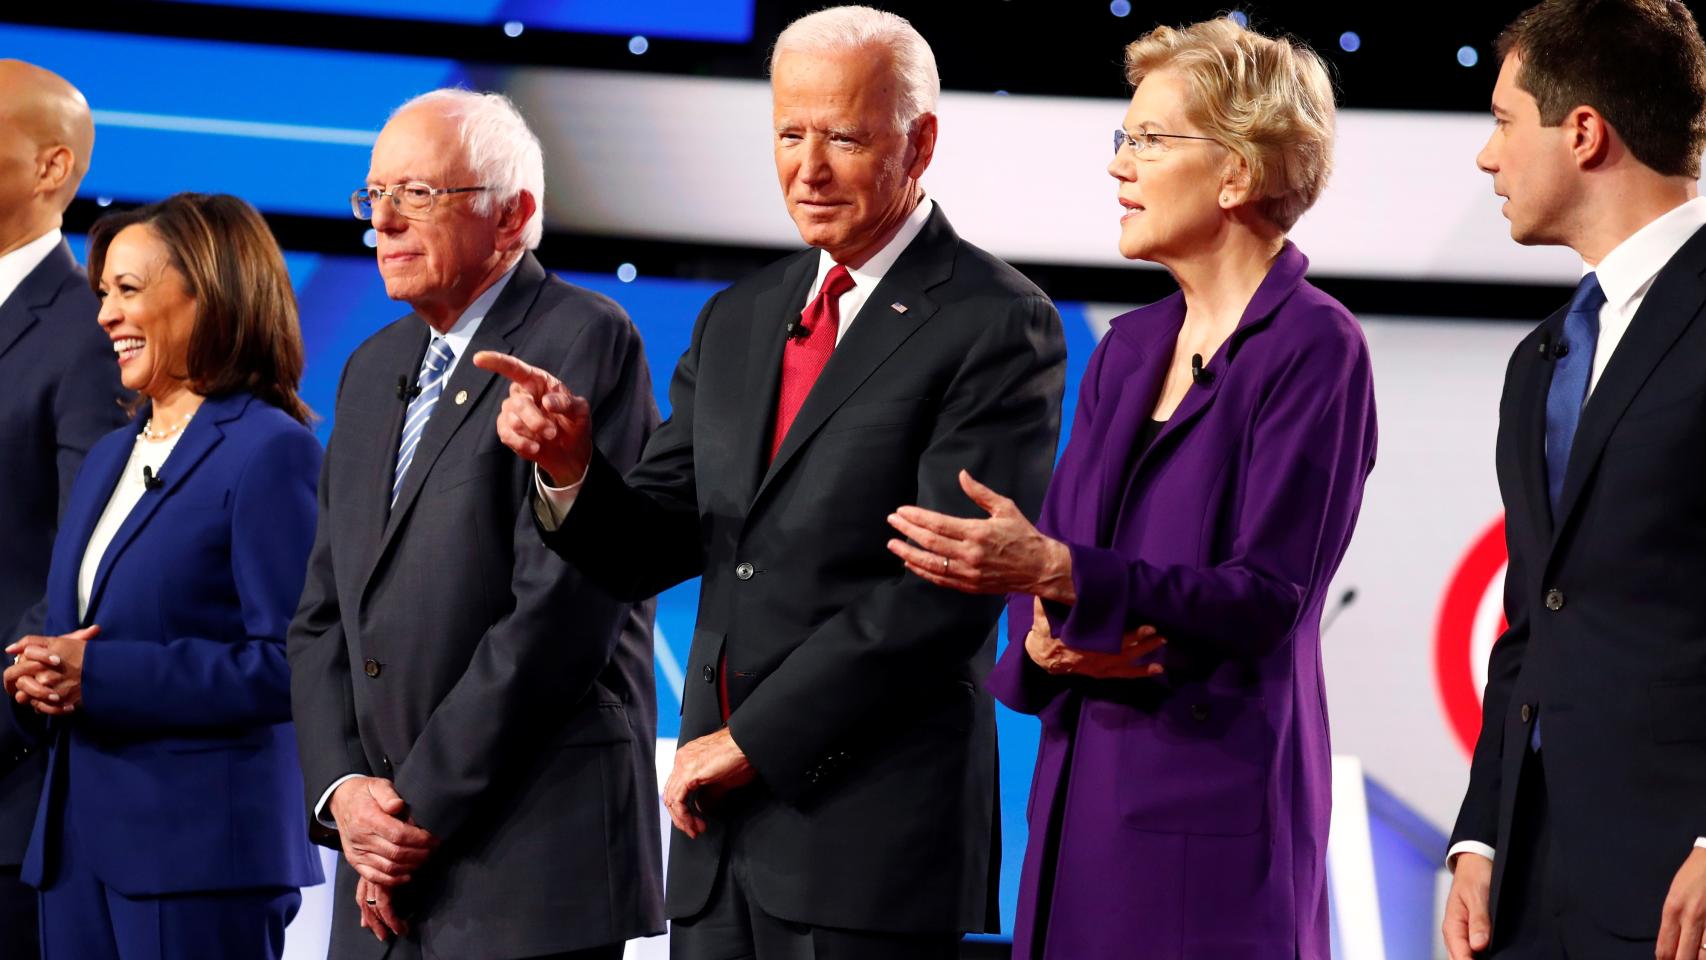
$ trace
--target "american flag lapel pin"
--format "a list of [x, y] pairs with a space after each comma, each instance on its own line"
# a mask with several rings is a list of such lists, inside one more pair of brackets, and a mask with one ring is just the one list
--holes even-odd
[[891, 303], [891, 307], [897, 314], [904, 314], [908, 311], [908, 307], [899, 301]]

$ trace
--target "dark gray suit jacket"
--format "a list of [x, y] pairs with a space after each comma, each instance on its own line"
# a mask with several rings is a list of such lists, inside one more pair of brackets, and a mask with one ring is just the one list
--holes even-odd
[[[96, 322], [99, 304], [68, 248], [62, 241], [0, 306], [0, 525], [6, 548], [0, 551], [0, 642], [41, 629], [42, 600], [59, 515], [84, 456], [93, 443], [128, 420], [120, 404], [124, 394], [111, 344]], [[0, 723], [0, 867], [20, 864], [35, 816], [44, 765], [9, 723]]]
[[705, 307], [671, 385], [672, 415], [625, 478], [617, 465], [596, 456], [575, 505], [549, 542], [619, 596], [641, 598], [693, 575], [703, 575], [680, 728], [683, 742], [720, 728], [716, 679], [725, 656], [732, 736], [756, 768], [759, 783], [709, 804], [709, 829], [695, 839], [672, 835], [667, 912], [680, 919], [703, 910], [728, 850], [744, 855], [751, 897], [772, 917], [817, 926], [900, 932], [994, 931], [999, 851], [993, 702], [981, 682], [991, 666], [1002, 597], [964, 595], [913, 577], [887, 549], [889, 512], [910, 502], [963, 516], [981, 515], [956, 479], [963, 468], [1034, 515], [1048, 483], [1056, 447], [1066, 352], [1058, 313], [1045, 295], [1014, 269], [958, 238], [939, 207], [867, 300], [815, 383], [772, 462], [767, 463], [786, 325], [803, 307], [819, 262], [816, 249], [790, 256], [715, 296]]
[[[444, 843], [400, 895], [400, 905], [414, 914], [412, 938], [428, 956], [501, 960], [574, 950], [661, 932], [661, 856], [654, 758], [656, 715], [649, 598], [618, 602], [544, 547], [533, 528], [530, 467], [499, 444], [493, 426], [508, 385], [471, 362], [477, 350], [499, 350], [551, 371], [593, 404], [600, 450], [619, 463], [633, 464], [658, 420], [640, 337], [621, 308], [611, 300], [549, 276], [529, 253], [483, 322], [449, 380], [421, 440], [394, 510], [386, 508], [406, 403], [398, 398], [398, 377], [415, 378], [431, 330], [413, 314], [385, 327], [356, 350], [344, 369], [320, 490], [319, 526], [301, 605], [289, 637], [293, 708], [310, 805], [339, 777], [352, 773], [391, 778], [416, 821]], [[331, 957], [379, 957], [384, 948], [357, 923], [353, 871], [339, 864]]]

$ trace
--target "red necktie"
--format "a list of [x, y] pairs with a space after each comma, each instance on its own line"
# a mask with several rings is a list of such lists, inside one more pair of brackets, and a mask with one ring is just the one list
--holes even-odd
[[838, 264], [826, 275], [819, 294], [802, 312], [802, 324], [806, 331], [804, 338], [789, 338], [784, 345], [782, 374], [769, 458], [773, 460], [798, 412], [835, 347], [839, 323], [839, 299], [855, 285], [846, 267]]
[[[841, 296], [855, 286], [847, 268], [837, 263], [826, 276], [818, 295], [803, 311], [801, 321], [806, 333], [804, 337], [785, 340], [781, 381], [768, 461], [773, 460], [799, 410], [834, 349], [839, 326], [839, 301]], [[721, 718], [726, 725], [730, 714], [725, 651], [718, 659], [718, 695]]]

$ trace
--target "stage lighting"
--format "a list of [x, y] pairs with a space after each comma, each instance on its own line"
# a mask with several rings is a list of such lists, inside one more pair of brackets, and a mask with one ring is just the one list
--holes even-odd
[[103, 208], [110, 206], [113, 202], [113, 198], [108, 196], [101, 196], [96, 198], [96, 205]]
[[637, 278], [638, 272], [636, 266], [631, 263], [623, 263], [617, 267], [616, 273], [617, 277], [622, 283], [631, 283]]
[[628, 42], [628, 48], [629, 52], [635, 55], [643, 55], [649, 48], [649, 40], [644, 36], [635, 35]]
[[1346, 52], [1355, 52], [1360, 49], [1361, 42], [1360, 37], [1356, 32], [1350, 31], [1345, 31], [1339, 38], [1339, 44], [1342, 50]]
[[1473, 46], [1465, 46], [1459, 48], [1456, 55], [1457, 61], [1460, 65], [1466, 68], [1474, 67], [1478, 62], [1479, 57], [1478, 52]]
[[362, 238], [365, 246], [369, 248], [376, 248], [377, 244], [377, 234], [376, 229], [369, 229], [365, 231]]
[[1248, 16], [1245, 12], [1238, 10], [1233, 10], [1226, 15], [1241, 27], [1247, 29], [1249, 25]]
[[503, 26], [503, 31], [505, 35], [512, 38], [518, 37], [524, 32], [524, 25], [521, 21], [515, 20], [511, 20], [506, 22]]
[[1114, 16], [1122, 18], [1129, 16], [1132, 8], [1129, 0], [1112, 0], [1109, 6], [1110, 11]]

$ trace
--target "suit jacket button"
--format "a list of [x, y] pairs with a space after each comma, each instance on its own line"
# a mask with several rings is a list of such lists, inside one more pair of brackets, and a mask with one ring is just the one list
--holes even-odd
[[1533, 715], [1533, 710], [1531, 705], [1525, 703], [1520, 706], [1520, 720], [1525, 724], [1529, 723]]
[[1552, 588], [1545, 593], [1544, 603], [1547, 609], [1554, 612], [1561, 610], [1564, 605], [1565, 599], [1562, 591], [1556, 588]]
[[703, 667], [702, 674], [704, 681], [708, 683], [715, 682], [716, 672], [714, 667], [708, 664]]
[[370, 658], [365, 661], [364, 666], [364, 673], [370, 678], [377, 678], [381, 672], [381, 666], [379, 662]]
[[1199, 703], [1197, 704], [1192, 704], [1190, 708], [1190, 714], [1193, 719], [1197, 721], [1206, 721], [1210, 715], [1210, 711], [1207, 705]]
[[392, 764], [387, 756], [382, 756], [381, 761], [382, 766], [387, 770], [391, 770]]
[[755, 571], [753, 565], [747, 562], [740, 562], [735, 569], [735, 574], [738, 579], [744, 581], [751, 579]]

